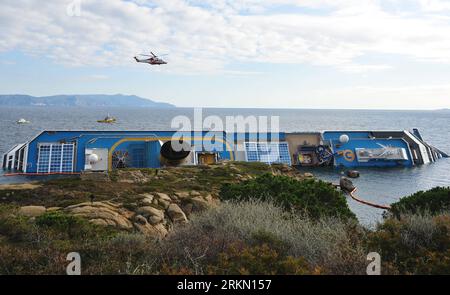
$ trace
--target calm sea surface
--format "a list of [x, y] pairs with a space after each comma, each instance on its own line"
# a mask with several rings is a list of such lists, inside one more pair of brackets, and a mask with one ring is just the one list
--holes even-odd
[[[0, 107], [0, 155], [5, 152], [16, 143], [25, 142], [43, 130], [169, 130], [172, 118], [178, 115], [183, 115], [193, 118], [193, 109], [182, 108], [170, 109], [148, 109], [98, 108], [94, 109], [80, 108], [40, 108], [36, 107], [22, 108]], [[418, 128], [427, 142], [446, 152], [450, 152], [450, 112], [414, 111], [371, 111], [349, 110], [283, 110], [253, 109], [203, 109], [203, 116], [215, 115], [220, 117], [241, 115], [246, 116], [280, 116], [280, 130], [289, 132], [296, 131], [347, 130], [398, 130]], [[436, 163], [413, 168], [395, 169], [360, 169], [361, 177], [354, 181], [358, 188], [359, 197], [381, 204], [387, 204], [397, 201], [400, 197], [411, 194], [419, 190], [425, 190], [437, 186], [450, 186], [450, 159], [442, 159]], [[349, 205], [363, 224], [372, 225], [381, 218], [382, 210], [376, 209], [360, 204], [349, 199]], [[310, 171], [320, 178], [329, 181], [338, 182], [341, 171], [334, 169], [314, 169]], [[119, 120], [116, 125], [107, 125], [97, 124], [96, 120], [103, 118], [108, 112]], [[1, 176], [0, 170], [0, 184], [24, 180]], [[15, 123], [20, 117], [32, 121], [32, 125], [19, 125]]]

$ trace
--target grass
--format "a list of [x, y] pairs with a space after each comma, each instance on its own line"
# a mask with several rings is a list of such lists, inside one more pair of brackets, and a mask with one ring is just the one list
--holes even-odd
[[206, 264], [214, 262], [215, 253], [222, 252], [235, 243], [242, 243], [253, 246], [267, 244], [288, 256], [305, 259], [313, 268], [318, 267], [323, 268], [332, 273], [359, 273], [363, 272], [364, 253], [360, 243], [354, 239], [350, 233], [358, 228], [353, 222], [348, 222], [335, 218], [325, 218], [319, 221], [315, 221], [305, 216], [294, 215], [287, 212], [282, 208], [269, 202], [251, 201], [247, 202], [232, 202], [223, 204], [217, 209], [207, 211], [194, 217], [188, 226], [176, 230], [165, 242], [171, 249], [172, 260], [176, 257], [183, 257], [185, 249], [189, 249], [191, 257], [202, 257]]
[[[350, 212], [342, 195], [327, 184], [313, 179], [292, 178], [267, 174], [270, 170], [279, 171], [286, 167], [271, 167], [261, 164], [231, 162], [210, 167], [186, 167], [165, 170], [147, 169], [140, 172], [149, 180], [142, 183], [122, 183], [120, 173], [112, 173], [112, 181], [84, 181], [78, 178], [51, 180], [34, 189], [16, 190], [0, 190], [0, 274], [65, 274], [66, 256], [69, 252], [79, 252], [82, 257], [82, 274], [365, 274], [367, 265], [366, 256], [369, 252], [381, 253], [383, 274], [450, 274], [450, 213], [445, 209], [448, 203], [448, 188], [438, 188], [410, 196], [393, 205], [394, 211], [373, 230], [362, 228]], [[62, 213], [47, 213], [36, 218], [29, 218], [18, 215], [18, 207], [25, 205], [65, 206], [90, 201], [90, 194], [95, 194], [96, 200], [113, 200], [128, 208], [139, 206], [143, 192], [162, 192], [189, 191], [194, 189], [202, 193], [218, 193], [224, 200], [219, 207], [192, 214], [188, 224], [176, 226], [166, 239], [158, 241], [134, 232], [122, 232], [113, 228], [96, 226], [83, 219]]]
[[[131, 203], [140, 194], [148, 192], [154, 192], [173, 193], [179, 191], [196, 191], [208, 193], [218, 192], [224, 183], [236, 183], [240, 181], [239, 175], [253, 177], [266, 173], [271, 170], [270, 166], [260, 163], [229, 162], [229, 163], [207, 166], [193, 166], [159, 169], [131, 169], [111, 172], [108, 180], [88, 180], [77, 177], [58, 178], [40, 183], [42, 185], [33, 189], [18, 190], [8, 189], [0, 190], [0, 204], [13, 204], [18, 206], [31, 205], [42, 205], [48, 207], [63, 207], [89, 201], [92, 194], [97, 201], [109, 200], [113, 199], [118, 202]], [[141, 173], [148, 179], [143, 183], [127, 183], [120, 180], [132, 172]]]
[[235, 200], [239, 201], [258, 200], [270, 200], [281, 206], [287, 210], [292, 210], [316, 219], [324, 216], [337, 217], [356, 220], [356, 216], [350, 210], [348, 206], [344, 195], [338, 191], [331, 185], [322, 181], [314, 179], [306, 179], [298, 180], [290, 177], [270, 174], [266, 173], [255, 178], [238, 183], [226, 184], [222, 187], [220, 194], [221, 200]]
[[416, 193], [401, 199], [397, 203], [392, 204], [392, 208], [391, 213], [398, 218], [403, 214], [418, 213], [427, 213], [435, 214], [439, 213], [443, 211], [450, 210], [450, 187], [437, 187], [427, 191], [420, 191]]

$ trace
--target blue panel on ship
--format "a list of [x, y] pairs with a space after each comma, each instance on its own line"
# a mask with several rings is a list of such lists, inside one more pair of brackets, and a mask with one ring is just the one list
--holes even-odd
[[407, 142], [400, 138], [373, 138], [369, 132], [343, 132], [334, 131], [330, 132], [324, 132], [323, 139], [331, 145], [334, 153], [335, 166], [352, 167], [390, 167], [399, 166], [410, 167], [414, 165], [411, 156], [409, 147]]

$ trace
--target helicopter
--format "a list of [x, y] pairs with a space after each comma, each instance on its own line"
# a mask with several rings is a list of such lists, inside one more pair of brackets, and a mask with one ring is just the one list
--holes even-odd
[[166, 64], [168, 63], [159, 57], [164, 56], [168, 55], [166, 54], [159, 56], [156, 55], [152, 52], [150, 52], [151, 54], [152, 55], [140, 54], [140, 56], [145, 56], [149, 58], [147, 58], [139, 59], [138, 57], [134, 57], [135, 61], [139, 63], [147, 63], [151, 65], [161, 65]]

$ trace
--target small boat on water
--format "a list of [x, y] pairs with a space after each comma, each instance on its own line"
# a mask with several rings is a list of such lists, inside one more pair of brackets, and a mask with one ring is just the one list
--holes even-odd
[[110, 124], [116, 123], [117, 120], [109, 114], [102, 120], [98, 120], [97, 122], [99, 123]]
[[22, 118], [17, 121], [15, 122], [18, 124], [27, 124], [31, 123], [31, 122], [23, 118]]

